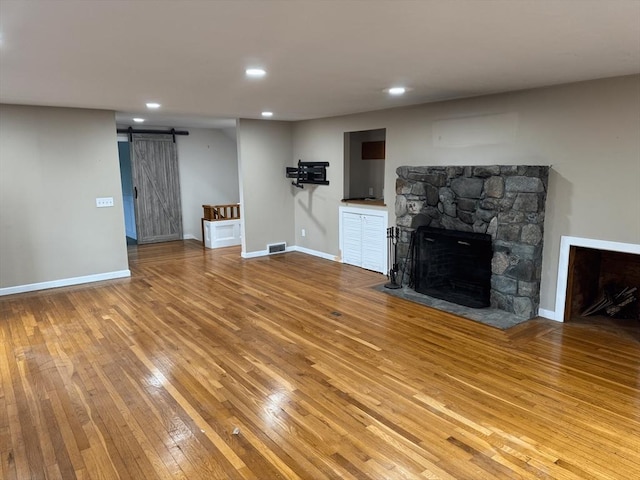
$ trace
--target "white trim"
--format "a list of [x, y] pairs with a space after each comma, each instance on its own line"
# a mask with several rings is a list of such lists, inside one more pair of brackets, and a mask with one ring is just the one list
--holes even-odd
[[276, 255], [289, 252], [296, 251], [295, 248], [297, 247], [286, 247], [284, 251], [280, 252], [269, 253], [268, 249], [266, 250], [250, 252], [241, 252], [241, 257], [247, 259], [261, 257], [263, 256]]
[[329, 260], [338, 262], [340, 261], [338, 256], [319, 251], [314, 250], [299, 246], [287, 246], [284, 252], [278, 252], [270, 254], [268, 250], [257, 251], [245, 253], [241, 253], [241, 257], [246, 259], [278, 254], [292, 252], [298, 252], [307, 254]]
[[355, 203], [347, 201], [342, 201], [338, 208], [343, 207], [355, 210], [360, 210], [360, 213], [366, 213], [372, 211], [370, 210], [387, 211], [388, 213], [388, 209], [386, 205], [372, 204], [360, 203], [362, 202]]
[[560, 249], [557, 282], [554, 320], [564, 322], [564, 315], [568, 277], [569, 252], [571, 247], [581, 247], [626, 253], [636, 254], [640, 255], [640, 245], [576, 237], [566, 236], [562, 236]]
[[184, 234], [183, 236], [183, 240], [200, 240], [195, 235], [191, 234]]
[[333, 261], [339, 261], [339, 256], [333, 255], [323, 252], [314, 250], [299, 246], [293, 246], [291, 251], [295, 251]]
[[546, 318], [552, 320], [557, 320], [556, 316], [556, 312], [551, 310], [547, 310], [540, 308], [538, 310], [538, 316]]
[[128, 269], [126, 270], [116, 271], [90, 275], [43, 282], [0, 288], [0, 296], [22, 293], [47, 289], [76, 285], [114, 279], [130, 277], [132, 273]]
[[263, 251], [245, 252], [241, 252], [241, 257], [247, 259], [265, 256], [269, 254], [268, 250], [261, 250]]
[[339, 213], [351, 213], [365, 215], [378, 215], [383, 216], [385, 213], [388, 217], [388, 210], [384, 207], [377, 206], [373, 205], [369, 207], [357, 207], [341, 205], [339, 208]]

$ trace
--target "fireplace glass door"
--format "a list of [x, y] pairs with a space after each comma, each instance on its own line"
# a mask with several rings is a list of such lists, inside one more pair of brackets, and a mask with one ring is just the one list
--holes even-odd
[[490, 235], [439, 229], [428, 227], [421, 227], [416, 231], [415, 244], [415, 253], [416, 257], [414, 274], [415, 290], [426, 295], [474, 308], [482, 308], [490, 306], [492, 245]]

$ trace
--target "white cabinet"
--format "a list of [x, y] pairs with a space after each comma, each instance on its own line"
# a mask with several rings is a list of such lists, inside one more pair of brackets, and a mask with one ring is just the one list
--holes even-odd
[[232, 219], [234, 220], [211, 221], [203, 220], [204, 243], [205, 247], [214, 249], [224, 247], [237, 245], [241, 245], [241, 237], [242, 227], [240, 219]]
[[386, 210], [381, 210], [350, 207], [340, 207], [339, 211], [340, 221], [340, 245], [343, 263], [357, 266], [382, 273], [387, 273], [387, 242], [386, 235], [388, 216]]

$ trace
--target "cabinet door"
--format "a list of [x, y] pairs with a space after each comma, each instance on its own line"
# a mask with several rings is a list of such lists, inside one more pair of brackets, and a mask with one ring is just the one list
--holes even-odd
[[342, 258], [344, 263], [357, 266], [361, 266], [362, 262], [362, 237], [361, 214], [344, 213], [342, 217], [343, 239], [343, 247]]
[[383, 273], [386, 273], [387, 262], [386, 255], [386, 225], [383, 217], [375, 215], [362, 215], [362, 267], [371, 270]]

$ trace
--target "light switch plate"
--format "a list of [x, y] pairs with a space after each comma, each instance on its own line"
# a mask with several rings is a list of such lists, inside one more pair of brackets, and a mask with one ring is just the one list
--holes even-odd
[[96, 200], [96, 207], [101, 208], [109, 207], [113, 207], [114, 205], [114, 201], [113, 197], [97, 197]]

